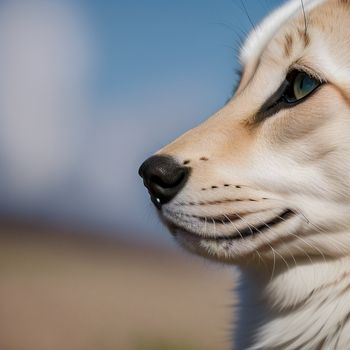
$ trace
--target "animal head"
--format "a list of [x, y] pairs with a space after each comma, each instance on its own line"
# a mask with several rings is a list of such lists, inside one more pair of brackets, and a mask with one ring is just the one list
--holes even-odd
[[231, 263], [260, 265], [267, 261], [332, 257], [350, 253], [350, 1], [342, 0], [291, 0], [266, 18], [249, 36], [241, 50], [242, 75], [236, 93], [223, 108], [202, 124], [186, 133], [159, 151], [141, 165], [140, 172], [162, 219], [182, 246], [201, 255]]

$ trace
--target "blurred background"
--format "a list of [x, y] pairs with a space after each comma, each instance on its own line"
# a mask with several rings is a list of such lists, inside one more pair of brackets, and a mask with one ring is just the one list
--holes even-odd
[[1, 0], [0, 5], [0, 167], [0, 349], [9, 350], [151, 349], [160, 350], [228, 349], [234, 313], [235, 300], [232, 291], [236, 278], [235, 269], [212, 264], [181, 251], [158, 221], [137, 171], [142, 161], [162, 146], [207, 118], [227, 101], [237, 80], [237, 53], [242, 39], [269, 11], [280, 4], [282, 0], [147, 0]]

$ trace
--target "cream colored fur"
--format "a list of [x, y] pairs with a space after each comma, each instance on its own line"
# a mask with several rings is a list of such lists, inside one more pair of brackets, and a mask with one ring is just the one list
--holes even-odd
[[[304, 0], [307, 25], [306, 29], [300, 0], [289, 1], [265, 20], [249, 37], [241, 52], [243, 75], [236, 94], [226, 106], [203, 124], [187, 133], [163, 149], [158, 153], [172, 156], [191, 167], [191, 175], [187, 184], [174, 200], [162, 207], [162, 216], [169, 225], [180, 244], [203, 256], [239, 266], [242, 272], [241, 294], [241, 311], [234, 334], [236, 349], [342, 349], [350, 349], [350, 1], [332, 0]], [[282, 83], [290, 67], [304, 70], [325, 82], [313, 95], [297, 106], [282, 110], [258, 123], [254, 122], [254, 115]], [[237, 235], [248, 227], [259, 227], [282, 215], [287, 208], [292, 210], [292, 215], [254, 235], [240, 239], [221, 239]]]

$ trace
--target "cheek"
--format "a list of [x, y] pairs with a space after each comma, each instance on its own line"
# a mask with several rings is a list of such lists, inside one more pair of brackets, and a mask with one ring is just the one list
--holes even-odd
[[267, 120], [261, 127], [259, 131], [259, 137], [260, 147], [257, 151], [256, 159], [263, 160], [259, 166], [265, 169], [259, 174], [260, 178], [269, 179], [280, 189], [291, 191], [305, 191], [330, 196], [337, 196], [350, 186], [350, 109], [345, 100], [337, 90], [330, 86], [325, 86], [308, 100], [296, 107], [283, 112]]
[[335, 138], [334, 137], [335, 142], [330, 141], [330, 144], [328, 148], [324, 147], [325, 150], [322, 154], [320, 146], [319, 158], [316, 161], [322, 175], [327, 179], [328, 185], [337, 199], [341, 199], [350, 198], [350, 145], [348, 141], [343, 142], [340, 129]]
[[270, 118], [261, 126], [259, 137], [269, 148], [278, 153], [286, 153], [298, 163], [307, 162], [316, 162], [330, 156], [340, 150], [349, 148], [350, 132], [350, 107], [337, 88], [330, 85], [325, 85], [311, 97], [299, 105], [285, 110], [277, 115]]
[[262, 139], [266, 140], [273, 146], [280, 147], [291, 143], [298, 142], [303, 143], [307, 142], [310, 137], [317, 135], [318, 131], [325, 128], [330, 128], [330, 132], [334, 132], [334, 127], [338, 128], [342, 134], [344, 126], [348, 130], [349, 118], [345, 117], [350, 115], [350, 110], [349, 105], [350, 99], [345, 98], [339, 89], [331, 85], [323, 85], [317, 92], [295, 107], [288, 108], [269, 118], [262, 123], [259, 134]]

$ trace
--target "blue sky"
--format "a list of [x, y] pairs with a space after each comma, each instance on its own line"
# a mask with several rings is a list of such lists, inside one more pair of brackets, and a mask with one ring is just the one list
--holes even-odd
[[[24, 2], [3, 2], [0, 22], [0, 69], [2, 77], [0, 84], [0, 166], [3, 170], [0, 186], [2, 210], [17, 214], [82, 223], [90, 227], [107, 227], [116, 232], [122, 227], [130, 231], [138, 239], [155, 239], [165, 242], [171, 241], [159, 223], [136, 171], [140, 163], [160, 147], [207, 118], [225, 103], [230, 96], [236, 81], [238, 41], [253, 28], [240, 0], [174, 0], [134, 0], [122, 1], [102, 0], [50, 1], [28, 0]], [[255, 25], [267, 13], [282, 2], [275, 0], [244, 0], [244, 6]]]
[[220, 81], [226, 89], [225, 94], [229, 95], [234, 76], [233, 71], [236, 66], [235, 55], [239, 42], [252, 27], [244, 10], [243, 3], [253, 22], [257, 23], [263, 15], [282, 1], [270, 0], [246, 0], [242, 2], [238, 0], [225, 0], [217, 1], [211, 0], [193, 1], [183, 0], [171, 1], [157, 0], [143, 1], [139, 0], [119, 1], [108, 1], [89, 1], [88, 8], [91, 22], [95, 27], [95, 33], [101, 53], [100, 69], [98, 79], [100, 88], [104, 94], [111, 95], [115, 98], [133, 98], [142, 93], [152, 84], [161, 84], [165, 81], [181, 76], [188, 75], [196, 79], [200, 78], [213, 80], [215, 85]]

